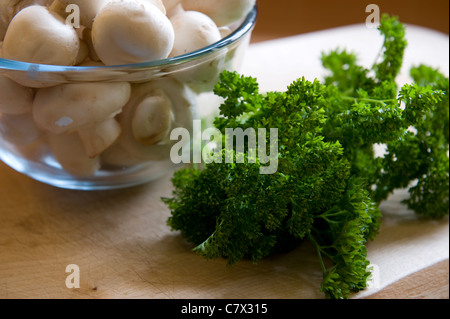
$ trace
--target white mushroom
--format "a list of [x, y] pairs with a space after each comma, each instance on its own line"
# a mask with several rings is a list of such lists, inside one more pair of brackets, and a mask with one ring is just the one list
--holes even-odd
[[31, 111], [32, 106], [34, 97], [34, 93], [33, 89], [22, 86], [13, 81], [6, 77], [0, 75], [0, 113], [13, 114], [21, 114], [26, 113]]
[[[176, 80], [169, 77], [165, 77], [146, 83], [134, 86], [129, 103], [124, 107], [123, 112], [117, 116], [122, 127], [122, 133], [116, 144], [109, 149], [102, 155], [102, 159], [106, 164], [127, 166], [127, 164], [148, 161], [156, 161], [167, 160], [170, 155], [170, 150], [177, 141], [171, 141], [169, 131], [175, 128], [184, 128], [192, 133], [194, 106], [196, 101], [196, 97], [192, 91], [186, 86]], [[139, 132], [138, 131], [142, 126], [134, 121], [138, 115], [148, 119], [161, 117], [167, 120], [167, 106], [170, 106], [170, 129], [165, 124], [146, 128]], [[149, 140], [142, 141], [140, 137], [145, 135], [149, 136], [158, 137], [152, 139], [153, 145], [149, 145]], [[162, 115], [157, 115], [156, 112], [159, 109]], [[148, 99], [156, 96], [156, 100]], [[147, 109], [148, 114], [142, 114]], [[151, 119], [149, 123], [154, 123]]]
[[175, 34], [175, 40], [173, 49], [170, 55], [171, 57], [178, 56], [195, 51], [215, 43], [221, 39], [221, 33], [213, 20], [203, 13], [194, 11], [183, 11], [173, 16], [172, 16], [170, 20], [173, 26]]
[[84, 146], [78, 134], [76, 133], [71, 133], [69, 134], [48, 134], [48, 140], [51, 152], [56, 161], [58, 162], [65, 171], [72, 175], [82, 177], [93, 176], [100, 167], [100, 161], [99, 157], [90, 158], [85, 151]]
[[4, 41], [3, 48], [3, 57], [7, 59], [40, 64], [63, 65], [73, 65], [76, 61], [80, 46], [77, 34], [73, 27], [66, 25], [65, 20], [58, 15], [49, 11], [46, 7], [35, 5], [22, 9], [12, 20], [7, 30]]
[[107, 65], [115, 65], [137, 63], [167, 58], [172, 49], [174, 41], [174, 31], [169, 19], [154, 5], [149, 2], [138, 0], [133, 0], [121, 1], [117, 0], [107, 3], [97, 16], [92, 27], [92, 39], [95, 50], [101, 61]]
[[[175, 42], [174, 47], [170, 56], [175, 57], [201, 49], [220, 41], [222, 37], [221, 32], [212, 19], [200, 12], [192, 11], [183, 11], [170, 18], [175, 31]], [[211, 90], [217, 82], [220, 73], [223, 69], [224, 61], [227, 49], [224, 49], [219, 52], [216, 52], [198, 61], [193, 62], [187, 65], [185, 70], [179, 71], [174, 75], [174, 77], [190, 86], [195, 92], [199, 93]]]
[[15, 146], [22, 146], [27, 145], [33, 142], [39, 138], [42, 133], [36, 126], [33, 120], [31, 112], [20, 114], [21, 115], [0, 114], [0, 138], [11, 143]]
[[145, 145], [153, 145], [159, 142], [168, 135], [172, 120], [170, 100], [162, 90], [155, 90], [154, 94], [144, 99], [136, 108], [132, 120], [131, 127], [134, 138], [139, 142]]
[[37, 93], [33, 105], [33, 115], [37, 126], [41, 128], [56, 134], [75, 130], [81, 127], [91, 125], [102, 122], [113, 117], [122, 111], [122, 107], [126, 104], [129, 99], [131, 90], [130, 84], [126, 82], [108, 83], [102, 83], [94, 82], [92, 83], [83, 83], [65, 84], [50, 88], [41, 89]]
[[121, 128], [119, 123], [113, 118], [111, 118], [103, 122], [93, 125], [86, 127], [81, 128], [77, 130], [82, 142], [86, 152], [89, 157], [93, 158], [99, 155], [116, 141], [119, 136], [121, 132]]
[[251, 10], [254, 6], [257, 0], [182, 0], [182, 4], [185, 10], [191, 10], [203, 12], [213, 19], [218, 26], [224, 26], [229, 25], [245, 17]]
[[0, 0], [0, 41], [2, 41], [5, 35], [8, 26], [10, 22], [14, 15], [22, 9], [28, 6], [35, 4], [44, 5], [48, 4], [53, 0]]

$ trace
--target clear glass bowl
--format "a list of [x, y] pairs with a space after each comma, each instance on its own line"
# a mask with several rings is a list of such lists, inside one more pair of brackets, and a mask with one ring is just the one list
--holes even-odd
[[[250, 41], [251, 35], [256, 22], [257, 10], [256, 6], [245, 19], [226, 37], [213, 45], [185, 55], [158, 61], [131, 65], [91, 67], [70, 67], [32, 64], [8, 60], [0, 58], [0, 77], [6, 77], [23, 86], [34, 100], [32, 110], [19, 115], [0, 111], [0, 157], [2, 161], [17, 171], [41, 182], [62, 188], [82, 190], [100, 190], [129, 187], [145, 183], [160, 177], [178, 165], [170, 157], [172, 146], [180, 141], [170, 139], [170, 131], [176, 128], [183, 128], [192, 133], [194, 120], [199, 118], [202, 105], [199, 101], [209, 101], [204, 95], [213, 95], [212, 91], [222, 70], [238, 70]], [[159, 128], [149, 132], [145, 123], [146, 113], [152, 118], [152, 127]], [[160, 98], [165, 99], [166, 110], [161, 111]]]

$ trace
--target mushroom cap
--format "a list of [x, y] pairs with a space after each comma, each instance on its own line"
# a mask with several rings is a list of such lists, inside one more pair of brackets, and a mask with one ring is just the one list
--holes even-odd
[[[222, 37], [221, 32], [212, 19], [200, 12], [196, 11], [183, 11], [170, 18], [175, 31], [175, 41], [173, 50], [169, 56], [179, 56], [208, 46], [219, 41]], [[223, 66], [227, 49], [225, 48], [217, 52], [213, 56], [209, 56], [200, 62], [195, 61], [184, 70], [177, 71], [173, 76], [180, 81], [190, 86], [196, 93], [200, 93], [212, 90], [214, 86], [218, 81], [219, 73], [223, 70]]]
[[174, 57], [198, 50], [217, 42], [221, 39], [221, 33], [213, 20], [203, 13], [195, 11], [183, 11], [175, 15], [170, 18], [175, 34], [175, 42], [170, 56]]
[[4, 40], [3, 47], [3, 57], [7, 59], [39, 64], [62, 65], [72, 66], [76, 61], [80, 45], [78, 36], [74, 28], [66, 24], [64, 19], [56, 14], [51, 12], [45, 7], [37, 5], [33, 5], [25, 8], [15, 15], [8, 27]]
[[130, 97], [131, 87], [129, 83], [125, 82], [120, 82], [102, 83], [94, 82], [92, 83], [84, 83], [64, 84], [50, 88], [40, 89], [36, 94], [33, 105], [33, 116], [38, 127], [56, 134], [73, 131], [82, 127], [102, 122], [113, 117], [122, 111], [122, 107], [127, 103]]
[[167, 58], [172, 49], [174, 41], [174, 31], [169, 19], [154, 5], [149, 2], [136, 0], [116, 0], [108, 3], [97, 16], [92, 27], [92, 39], [94, 48], [101, 61], [107, 65], [116, 65], [138, 63]]
[[46, 5], [50, 4], [53, 0], [0, 0], [0, 41], [2, 41], [5, 35], [8, 26], [10, 22], [14, 15], [22, 9], [28, 6], [36, 4], [41, 5]]
[[202, 12], [206, 14], [214, 20], [219, 27], [229, 25], [241, 19], [247, 15], [255, 5], [256, 0], [182, 0], [182, 4], [185, 10], [193, 10]]

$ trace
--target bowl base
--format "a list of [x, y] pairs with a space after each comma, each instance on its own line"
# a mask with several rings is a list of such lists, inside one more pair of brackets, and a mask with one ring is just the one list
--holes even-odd
[[90, 191], [120, 189], [141, 185], [160, 178], [174, 170], [180, 165], [175, 164], [169, 159], [165, 161], [152, 162], [148, 162], [130, 167], [119, 167], [112, 169], [100, 169], [94, 175], [86, 177], [72, 175], [63, 170], [51, 157], [43, 158], [42, 161], [28, 160], [4, 149], [0, 149], [0, 158], [4, 163], [18, 172], [40, 182], [59, 188], [75, 190]]

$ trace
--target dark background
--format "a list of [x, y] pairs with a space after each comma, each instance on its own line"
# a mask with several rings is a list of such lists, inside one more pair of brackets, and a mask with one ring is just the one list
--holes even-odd
[[427, 27], [444, 33], [449, 34], [449, 0], [373, 0], [369, 1], [355, 0], [334, 0], [316, 1], [294, 0], [258, 0], [259, 15], [256, 27], [254, 31], [252, 41], [257, 42], [287, 36], [322, 30], [345, 25], [365, 23], [368, 14], [365, 10], [368, 4], [378, 4], [380, 12], [398, 16], [401, 22]]

